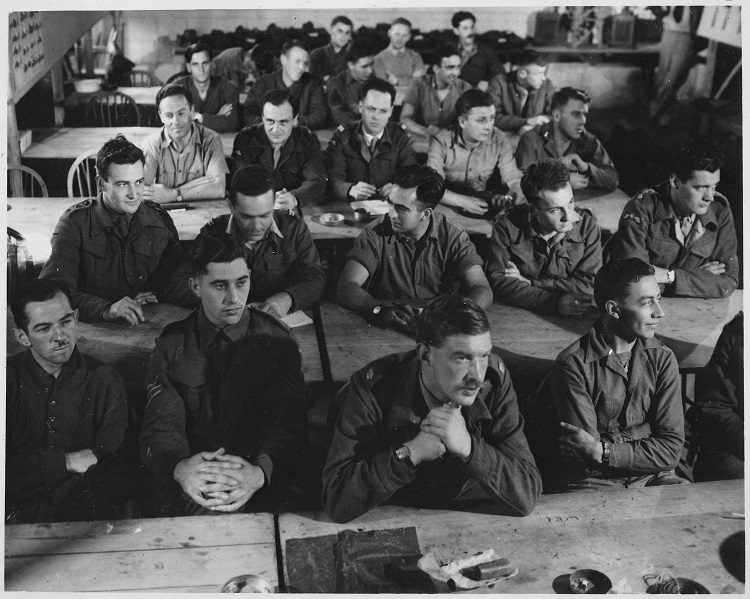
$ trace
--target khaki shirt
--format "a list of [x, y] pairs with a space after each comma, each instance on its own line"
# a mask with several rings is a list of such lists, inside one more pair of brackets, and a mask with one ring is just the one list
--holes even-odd
[[441, 101], [439, 97], [434, 75], [426, 75], [420, 78], [413, 79], [403, 99], [403, 104], [410, 104], [415, 108], [414, 119], [417, 123], [427, 126], [434, 125], [440, 127], [447, 127], [456, 123], [455, 105], [459, 96], [467, 90], [472, 89], [471, 85], [462, 79], [458, 79], [448, 87], [448, 95]]

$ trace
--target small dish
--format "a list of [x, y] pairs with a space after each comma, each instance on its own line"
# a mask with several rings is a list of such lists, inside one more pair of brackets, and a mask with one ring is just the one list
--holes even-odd
[[370, 214], [368, 210], [364, 208], [358, 208], [354, 210], [354, 220], [357, 222], [368, 222], [370, 219]]
[[344, 220], [344, 216], [339, 213], [323, 213], [319, 219], [321, 224], [325, 226], [337, 226], [343, 224]]
[[610, 579], [606, 575], [599, 571], [591, 569], [580, 569], [573, 572], [569, 578], [570, 592], [577, 594], [605, 594], [613, 587]]

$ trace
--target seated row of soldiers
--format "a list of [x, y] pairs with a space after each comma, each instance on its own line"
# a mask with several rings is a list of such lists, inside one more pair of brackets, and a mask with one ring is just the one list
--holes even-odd
[[[254, 164], [263, 166], [273, 177], [278, 191], [277, 208], [294, 210], [319, 201], [324, 194], [344, 202], [385, 198], [383, 190], [397, 169], [418, 162], [410, 135], [403, 127], [390, 121], [396, 92], [390, 83], [373, 77], [360, 88], [359, 119], [337, 128], [323, 154], [317, 136], [301, 124], [299, 106], [288, 90], [270, 90], [261, 98], [263, 122], [242, 129], [233, 140], [232, 165]], [[602, 144], [584, 129], [590, 100], [584, 92], [565, 87], [552, 96], [551, 121], [522, 135], [515, 153], [511, 138], [493, 125], [495, 107], [489, 94], [472, 88], [464, 92], [456, 99], [456, 124], [438, 131], [430, 142], [425, 162], [445, 178], [448, 189], [440, 202], [479, 217], [503, 202], [523, 203], [524, 196], [520, 186], [521, 170], [544, 158], [558, 158], [566, 165], [573, 189], [596, 187], [613, 191], [620, 181], [614, 166]], [[149, 136], [142, 144], [146, 157], [146, 181], [145, 198], [160, 203], [222, 196], [229, 170], [219, 135], [195, 121], [194, 95], [180, 84], [168, 84], [159, 91], [156, 98], [163, 128]]]
[[[414, 332], [417, 350], [379, 360], [355, 373], [332, 405], [332, 442], [322, 477], [324, 508], [336, 520], [347, 520], [392, 497], [455, 506], [465, 500], [492, 499], [503, 514], [529, 513], [542, 489], [540, 475], [528, 447], [509, 374], [493, 350], [485, 306], [517, 294], [523, 307], [578, 315], [594, 301], [601, 315], [592, 330], [558, 357], [553, 388], [569, 482], [574, 487], [673, 484], [685, 482], [673, 473], [685, 439], [676, 357], [653, 336], [663, 314], [661, 294], [723, 297], [737, 285], [736, 240], [727, 201], [715, 191], [721, 165], [711, 146], [691, 142], [676, 156], [674, 174], [663, 188], [638, 194], [625, 209], [612, 255], [625, 257], [602, 263], [598, 232], [584, 240], [595, 223], [589, 211], [575, 209], [567, 168], [560, 162], [543, 161], [528, 169], [520, 183], [529, 202], [496, 219], [488, 275], [467, 235], [434, 209], [446, 190], [442, 178], [428, 166], [408, 165], [395, 174], [387, 191], [390, 213], [365, 227], [352, 250], [337, 289], [340, 300], [377, 324]], [[113, 495], [119, 462], [108, 459], [121, 443], [127, 423], [127, 403], [118, 373], [76, 350], [76, 321], [142, 323], [144, 302], [167, 301], [197, 308], [187, 319], [167, 325], [156, 343], [146, 380], [147, 403], [140, 430], [141, 460], [156, 477], [154, 503], [158, 515], [289, 508], [304, 495], [311, 471], [306, 467], [307, 420], [299, 350], [288, 329], [274, 317], [320, 299], [325, 275], [303, 218], [273, 208], [276, 190], [266, 170], [254, 164], [236, 171], [229, 190], [229, 215], [205, 225], [186, 260], [170, 216], [145, 198], [146, 155], [120, 135], [103, 146], [97, 158], [99, 196], [71, 207], [60, 219], [40, 281], [18, 292], [12, 303], [15, 339], [29, 350], [7, 360], [7, 522], [91, 516], [97, 500]], [[695, 468], [708, 475], [742, 476], [741, 443], [742, 400], [729, 366], [713, 368], [714, 390], [696, 396], [711, 445], [704, 458], [721, 460], [721, 467]], [[738, 347], [717, 346], [716, 360], [737, 360]], [[435, 297], [420, 314], [401, 303]], [[307, 259], [297, 262], [296, 243], [305, 244]], [[257, 290], [261, 309], [246, 306]], [[460, 282], [462, 295], [444, 295]], [[640, 402], [627, 400], [637, 388]]]

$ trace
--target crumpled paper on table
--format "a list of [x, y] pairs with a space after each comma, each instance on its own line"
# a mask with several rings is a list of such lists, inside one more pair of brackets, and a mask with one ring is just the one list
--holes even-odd
[[451, 562], [442, 567], [431, 553], [424, 555], [418, 562], [418, 567], [435, 579], [446, 582], [453, 580], [456, 588], [467, 589], [472, 589], [484, 586], [490, 586], [500, 581], [518, 575], [517, 567], [510, 575], [479, 581], [471, 580], [461, 574], [460, 570], [469, 567], [501, 559], [493, 548], [470, 557]]
[[372, 216], [387, 214], [389, 210], [389, 204], [384, 200], [362, 200], [350, 202], [350, 205], [353, 210], [360, 208], [365, 209]]

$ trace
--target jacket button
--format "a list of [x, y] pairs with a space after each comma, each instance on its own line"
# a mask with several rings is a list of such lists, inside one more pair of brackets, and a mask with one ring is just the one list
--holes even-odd
[[52, 416], [49, 416], [49, 420], [50, 422], [54, 422], [56, 418], [53, 414]]

